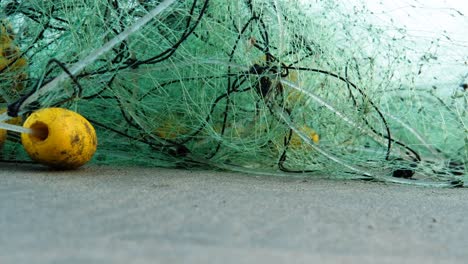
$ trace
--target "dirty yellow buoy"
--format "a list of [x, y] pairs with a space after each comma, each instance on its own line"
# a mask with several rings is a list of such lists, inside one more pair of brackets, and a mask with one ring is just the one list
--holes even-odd
[[82, 116], [75, 112], [61, 108], [44, 108], [33, 113], [28, 117], [23, 126], [32, 130], [32, 133], [22, 133], [21, 137], [23, 146], [30, 157], [34, 160], [40, 163], [54, 168], [63, 169], [71, 169], [80, 167], [91, 159], [97, 147], [97, 139], [95, 131], [92, 125]]
[[[3, 129], [0, 129], [0, 149], [2, 148], [6, 141], [7, 137], [7, 130]], [[5, 122], [8, 124], [17, 125], [21, 125], [22, 121], [22, 118], [20, 117], [14, 117], [16, 118], [12, 118]], [[8, 110], [6, 109], [1, 109], [0, 112], [0, 114], [2, 114]]]
[[7, 131], [3, 129], [0, 129], [0, 148], [2, 148], [5, 143], [7, 136]]

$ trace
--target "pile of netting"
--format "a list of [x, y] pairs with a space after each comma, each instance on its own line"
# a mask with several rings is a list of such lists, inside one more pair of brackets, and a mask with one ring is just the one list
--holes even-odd
[[[462, 186], [468, 165], [467, 98], [467, 43], [445, 36], [416, 34], [389, 20], [385, 22], [363, 5], [344, 4], [340, 1], [238, 0], [192, 0], [182, 1], [132, 0], [72, 1], [13, 0], [1, 2], [0, 69], [0, 100], [9, 117], [20, 116], [7, 122], [17, 123], [34, 110], [54, 106], [71, 109], [86, 117], [97, 129], [99, 144], [93, 162], [97, 164], [179, 167], [209, 167], [263, 174], [374, 180], [436, 186]], [[19, 162], [28, 160], [15, 133], [9, 133], [2, 150], [2, 161]], [[467, 18], [457, 9], [443, 9], [455, 20], [468, 26]]]

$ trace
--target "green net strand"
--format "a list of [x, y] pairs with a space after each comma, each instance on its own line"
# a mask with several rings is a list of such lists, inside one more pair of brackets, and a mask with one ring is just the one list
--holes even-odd
[[[218, 168], [259, 174], [370, 180], [440, 187], [463, 186], [468, 166], [467, 96], [468, 68], [468, 41], [440, 28], [431, 32], [411, 29], [390, 18], [390, 10], [371, 11], [369, 3], [332, 1], [243, 0], [239, 1], [205, 0], [171, 1], [105, 1], [61, 0], [57, 1], [17, 0], [1, 2], [1, 13], [0, 101], [10, 116], [17, 114], [24, 118], [32, 111], [46, 107], [64, 107], [82, 114], [96, 127], [99, 140], [98, 150], [92, 161], [97, 164], [176, 167], [190, 168], [199, 167]], [[417, 11], [428, 16], [437, 11], [462, 28], [468, 28], [468, 18], [457, 8], [438, 9], [409, 0], [407, 5], [393, 10]], [[18, 162], [27, 160], [17, 134], [10, 133], [2, 151], [2, 160]]]

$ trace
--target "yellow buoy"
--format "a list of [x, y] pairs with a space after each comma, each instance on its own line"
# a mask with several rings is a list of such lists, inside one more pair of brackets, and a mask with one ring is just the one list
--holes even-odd
[[11, 26], [6, 20], [0, 20], [0, 88], [2, 91], [0, 98], [0, 103], [10, 102], [19, 97], [19, 92], [23, 90], [25, 81], [27, 78], [26, 70], [27, 64], [27, 59], [21, 56], [21, 51], [14, 41], [15, 35]]
[[[302, 131], [301, 132], [308, 136], [315, 144], [318, 144], [320, 139], [318, 134], [311, 128], [305, 125], [300, 129]], [[290, 141], [290, 145], [294, 148], [298, 148], [302, 146], [303, 146], [303, 141], [297, 133], [293, 133], [293, 134]]]
[[0, 129], [0, 148], [3, 148], [3, 146], [5, 143], [7, 136], [7, 131], [3, 129]]
[[[0, 129], [0, 149], [2, 148], [6, 141], [7, 135], [7, 131], [3, 129]], [[12, 118], [7, 121], [6, 122], [6, 123], [14, 125], [21, 125], [22, 121], [22, 118], [20, 117], [14, 117], [16, 118]], [[0, 114], [2, 114], [8, 110], [6, 109], [5, 108], [0, 110]]]
[[83, 117], [77, 113], [63, 108], [44, 108], [33, 113], [28, 117], [23, 126], [32, 130], [31, 134], [24, 133], [21, 135], [22, 143], [26, 151], [32, 159], [40, 163], [54, 168], [65, 169], [73, 169], [81, 166], [90, 160], [96, 150], [97, 144], [97, 139], [95, 131], [92, 125]]

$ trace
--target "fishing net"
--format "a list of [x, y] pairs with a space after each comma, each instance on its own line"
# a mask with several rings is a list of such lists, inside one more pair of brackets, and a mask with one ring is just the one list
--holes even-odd
[[[239, 1], [210, 0], [164, 1], [148, 0], [118, 1], [61, 0], [57, 1], [13, 0], [1, 2], [0, 101], [8, 112], [1, 116], [11, 124], [18, 124], [32, 111], [47, 107], [64, 107], [80, 113], [94, 125], [98, 133], [99, 145], [92, 162], [98, 164], [175, 167], [210, 167], [261, 174], [372, 180], [436, 186], [462, 186], [468, 163], [467, 105], [468, 49], [468, 20], [461, 7], [420, 2], [415, 0], [394, 1], [390, 4], [332, 1], [243, 0]], [[2, 151], [2, 160], [19, 162], [28, 160], [15, 133], [9, 132]]]

